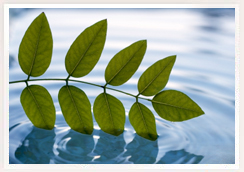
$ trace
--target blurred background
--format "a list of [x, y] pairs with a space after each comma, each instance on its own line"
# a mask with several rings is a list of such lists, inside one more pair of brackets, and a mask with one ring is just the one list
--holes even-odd
[[[57, 118], [54, 131], [46, 131], [33, 127], [24, 112], [19, 100], [21, 92], [25, 87], [25, 83], [9, 84], [9, 156], [10, 163], [114, 163], [172, 164], [191, 163], [214, 164], [235, 164], [235, 8], [121, 8], [74, 8], [70, 9], [38, 8], [9, 8], [9, 81], [22, 80], [28, 77], [22, 72], [18, 62], [18, 51], [21, 40], [26, 30], [31, 23], [41, 12], [45, 12], [53, 35], [53, 54], [51, 63], [45, 74], [37, 78], [64, 78], [68, 76], [64, 64], [65, 56], [70, 46], [79, 34], [86, 28], [100, 20], [107, 19], [108, 23], [107, 37], [104, 49], [99, 61], [93, 70], [86, 76], [78, 79], [102, 85], [105, 85], [104, 73], [107, 65], [112, 57], [122, 49], [139, 40], [147, 39], [147, 51], [139, 68], [130, 80], [121, 86], [112, 87], [137, 95], [137, 82], [142, 73], [151, 65], [161, 59], [171, 55], [177, 55], [176, 61], [165, 89], [175, 89], [183, 92], [191, 98], [204, 110], [205, 114], [201, 116], [187, 121], [173, 123], [160, 118], [156, 113], [149, 102], [140, 100], [144, 104], [155, 114], [157, 130], [159, 137], [156, 141], [152, 142], [142, 138], [136, 134], [127, 117], [125, 127], [125, 132], [117, 138], [101, 131], [94, 119], [95, 130], [91, 136], [86, 136], [71, 130], [64, 120], [58, 101], [58, 91], [66, 83], [60, 82], [31, 82], [31, 84], [39, 84], [45, 87], [50, 92], [55, 104]], [[99, 88], [83, 84], [71, 83], [84, 90], [92, 105], [97, 95], [103, 91]], [[135, 101], [132, 97], [113, 91], [107, 91], [122, 101], [128, 115], [130, 108]]]

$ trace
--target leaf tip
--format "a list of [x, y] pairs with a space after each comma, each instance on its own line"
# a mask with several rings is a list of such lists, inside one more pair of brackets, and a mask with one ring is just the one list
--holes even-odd
[[139, 43], [143, 45], [143, 44], [147, 45], [147, 40], [145, 38], [144, 40], [140, 40], [134, 43]]
[[151, 141], [153, 141], [157, 140], [158, 136], [158, 135], [153, 134], [149, 133], [148, 136]]
[[201, 108], [201, 114], [199, 115], [204, 115], [205, 113]]
[[55, 126], [48, 126], [47, 130], [53, 130]]
[[199, 111], [199, 116], [206, 114], [205, 113], [199, 105], [195, 102], [198, 107]]
[[87, 128], [85, 126], [84, 133], [85, 134], [91, 135], [93, 132], [93, 128], [89, 129], [85, 129]]
[[42, 12], [39, 16], [46, 16], [45, 13], [46, 12]]
[[100, 21], [103, 22], [107, 24], [107, 18], [102, 20]]
[[147, 43], [147, 40], [145, 39], [144, 40], [140, 40], [142, 41], [140, 42]]
[[171, 55], [173, 56], [169, 56], [172, 58], [176, 59], [177, 55]]
[[114, 135], [117, 136], [118, 136], [124, 132], [124, 130], [118, 129], [114, 131]]

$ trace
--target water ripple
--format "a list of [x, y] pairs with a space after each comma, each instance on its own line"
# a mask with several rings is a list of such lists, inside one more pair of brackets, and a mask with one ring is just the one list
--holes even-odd
[[[125, 131], [118, 137], [103, 133], [94, 119], [94, 132], [90, 135], [85, 135], [71, 130], [63, 117], [58, 100], [58, 91], [66, 82], [31, 82], [31, 84], [39, 84], [45, 87], [50, 93], [53, 99], [56, 111], [56, 119], [55, 128], [50, 131], [37, 128], [33, 126], [24, 112], [19, 100], [21, 92], [25, 87], [25, 83], [13, 84], [9, 85], [9, 163], [40, 164], [136, 164], [195, 164], [199, 163], [206, 164], [220, 163], [225, 164], [235, 163], [235, 80], [234, 37], [235, 33], [234, 24], [233, 11], [225, 9], [221, 10], [171, 9], [158, 9], [153, 12], [145, 9], [118, 9], [114, 10], [96, 9], [96, 13], [90, 15], [90, 10], [69, 10], [69, 13], [65, 13], [61, 10], [45, 9], [52, 29], [55, 44], [53, 54], [52, 62], [48, 70], [41, 78], [67, 78], [64, 61], [67, 50], [72, 42], [82, 29], [103, 17], [108, 18], [109, 26], [106, 45], [100, 60], [92, 72], [80, 80], [105, 85], [104, 71], [110, 59], [120, 50], [137, 40], [148, 38], [148, 50], [138, 70], [128, 82], [116, 88], [136, 95], [138, 78], [152, 64], [161, 58], [177, 53], [177, 60], [165, 89], [175, 89], [183, 92], [199, 104], [206, 114], [196, 118], [182, 122], [173, 122], [167, 121], [158, 116], [149, 101], [140, 100], [155, 114], [158, 137], [157, 141], [149, 141], [136, 134], [128, 119], [128, 113], [135, 99], [126, 95], [109, 90], [107, 91], [122, 101], [126, 110], [126, 116]], [[44, 9], [22, 11], [21, 17], [16, 18], [12, 17], [10, 48], [10, 62], [9, 77], [10, 81], [26, 79], [25, 75], [17, 64], [17, 49], [25, 30], [24, 23], [30, 23], [35, 16]], [[88, 85], [71, 82], [69, 83], [80, 88], [87, 94], [92, 105], [93, 105], [95, 98], [104, 90]], [[70, 18], [83, 18], [89, 14], [89, 19], [78, 23]], [[64, 27], [63, 23], [64, 19], [67, 23]]]

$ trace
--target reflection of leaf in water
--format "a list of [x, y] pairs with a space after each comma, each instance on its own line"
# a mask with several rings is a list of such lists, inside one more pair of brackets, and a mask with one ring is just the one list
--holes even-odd
[[183, 149], [181, 150], [173, 151], [169, 151], [156, 163], [159, 164], [198, 164], [203, 158], [203, 156], [199, 155], [189, 154], [191, 153], [187, 152]]
[[93, 157], [87, 155], [93, 150], [94, 146], [94, 142], [93, 135], [88, 135], [79, 133], [72, 130], [70, 130], [68, 134], [64, 136], [58, 144], [58, 146], [57, 150], [59, 153], [57, 157], [55, 157], [55, 163], [73, 163], [71, 164], [80, 163], [89, 163], [92, 159]]
[[123, 156], [131, 156], [128, 160], [136, 164], [150, 164], [155, 163], [158, 152], [158, 144], [157, 140], [155, 141], [151, 141], [143, 138], [137, 135], [136, 134], [132, 142], [129, 143], [126, 147], [126, 151]]
[[29, 133], [22, 143], [17, 149], [15, 153], [16, 158], [20, 161], [25, 164], [49, 164], [51, 158], [54, 156], [53, 149], [55, 135], [54, 130], [46, 130], [34, 127], [33, 127], [32, 131]]
[[95, 153], [101, 156], [99, 158], [94, 160], [94, 161], [99, 163], [106, 164], [119, 163], [113, 158], [115, 158], [123, 152], [124, 152], [125, 143], [124, 138], [122, 134], [118, 136], [114, 136], [106, 133], [102, 131], [101, 130], [99, 134], [100, 138], [99, 137], [98, 142], [96, 145], [94, 152]]

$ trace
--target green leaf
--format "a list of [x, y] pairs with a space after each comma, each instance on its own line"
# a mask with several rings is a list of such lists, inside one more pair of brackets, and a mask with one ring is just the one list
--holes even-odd
[[138, 135], [145, 138], [153, 141], [157, 139], [157, 134], [156, 127], [155, 118], [153, 114], [147, 107], [142, 104], [138, 102], [135, 102], [132, 106], [129, 112], [129, 118], [130, 122]]
[[45, 15], [43, 11], [31, 24], [28, 28], [20, 44], [18, 58], [20, 66], [24, 73], [28, 75], [28, 76], [32, 76], [36, 77], [41, 75], [46, 71], [50, 64], [52, 55], [53, 43], [52, 34], [50, 29], [49, 24]]
[[125, 118], [125, 110], [123, 104], [116, 98], [106, 93], [101, 93], [95, 100], [93, 108], [93, 112], [96, 120], [99, 126], [103, 131], [112, 135], [118, 136], [119, 135], [124, 132]]
[[25, 112], [27, 116], [33, 124], [35, 126], [39, 128], [46, 129], [50, 130], [54, 128], [55, 121], [56, 117], [54, 104], [50, 94], [49, 93], [45, 88], [39, 85], [30, 85], [32, 86], [28, 86], [22, 91], [20, 99], [22, 105]]
[[87, 75], [94, 67], [98, 61], [100, 57], [105, 44], [107, 28], [107, 20], [105, 19], [106, 20], [102, 20], [87, 28], [79, 35], [73, 43], [68, 51], [65, 59], [65, 63], [66, 69], [69, 75], [75, 77], [81, 77]]
[[62, 112], [67, 123], [71, 128], [72, 129], [78, 132], [86, 134], [92, 134], [93, 130], [93, 120], [91, 110], [91, 105], [88, 98], [84, 92], [78, 88], [74, 86], [70, 86], [66, 85], [61, 88], [59, 92], [58, 97]]
[[152, 96], [156, 94], [164, 88], [168, 81], [169, 77], [171, 71], [173, 66], [176, 59], [176, 58], [175, 54], [174, 56], [170, 56], [161, 60], [158, 61], [149, 67], [141, 76], [138, 82], [138, 89], [139, 93], [145, 96]]
[[141, 62], [146, 51], [147, 44], [147, 40], [142, 40], [132, 44], [119, 52], [111, 59], [105, 71], [105, 79], [108, 85], [109, 84], [115, 86], [121, 85], [122, 84], [129, 80], [136, 71], [138, 68]]
[[182, 92], [174, 90], [166, 90], [168, 91], [163, 91], [158, 94], [153, 98], [152, 103], [153, 106], [158, 115], [167, 120], [176, 122], [177, 121], [184, 121], [201, 115], [204, 114], [203, 110], [190, 98]]

